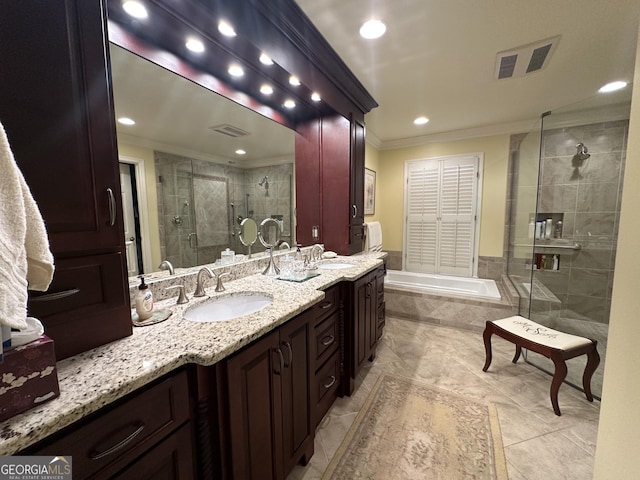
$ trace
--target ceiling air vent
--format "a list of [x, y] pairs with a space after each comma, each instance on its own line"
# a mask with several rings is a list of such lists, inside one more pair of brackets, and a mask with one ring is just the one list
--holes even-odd
[[249, 135], [250, 133], [232, 125], [226, 124], [222, 124], [220, 125], [208, 127], [211, 131], [232, 137], [240, 137]]
[[549, 62], [550, 58], [560, 39], [560, 36], [550, 38], [512, 49], [507, 51], [497, 53], [495, 73], [496, 78], [500, 79], [516, 77], [522, 76], [543, 69]]

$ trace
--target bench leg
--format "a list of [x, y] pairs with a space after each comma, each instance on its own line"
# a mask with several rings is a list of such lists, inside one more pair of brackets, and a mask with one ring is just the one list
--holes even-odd
[[487, 325], [483, 333], [483, 336], [485, 348], [486, 357], [485, 364], [482, 370], [486, 372], [490, 365], [492, 361], [492, 354], [491, 337], [493, 333]]
[[521, 346], [516, 344], [516, 350], [515, 355], [512, 361], [512, 363], [517, 363], [521, 355], [521, 350], [522, 350]]
[[560, 387], [567, 375], [567, 367], [565, 361], [561, 358], [556, 356], [552, 356], [552, 360], [555, 366], [555, 372], [552, 380], [550, 392], [552, 406], [556, 415], [561, 416], [561, 414], [558, 403], [558, 392]]
[[583, 375], [583, 387], [587, 400], [591, 402], [593, 401], [593, 397], [590, 384], [591, 380], [593, 374], [597, 368], [600, 362], [600, 357], [596, 349], [596, 343], [594, 342], [593, 350], [592, 350], [587, 353], [588, 359]]

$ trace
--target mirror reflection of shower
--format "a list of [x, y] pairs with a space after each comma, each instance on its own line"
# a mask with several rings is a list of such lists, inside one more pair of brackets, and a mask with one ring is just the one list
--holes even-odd
[[574, 169], [571, 178], [573, 180], [582, 179], [581, 169], [585, 166], [585, 161], [590, 157], [587, 146], [581, 142], [576, 145], [577, 152], [572, 159], [572, 166]]
[[269, 187], [268, 176], [266, 175], [259, 181], [258, 185], [260, 186], [264, 186], [266, 191], [265, 196], [268, 197], [269, 195]]

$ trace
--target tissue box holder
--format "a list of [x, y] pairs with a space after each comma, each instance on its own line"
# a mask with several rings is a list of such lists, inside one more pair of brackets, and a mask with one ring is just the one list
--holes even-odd
[[4, 352], [4, 361], [0, 365], [0, 422], [5, 420], [59, 396], [59, 390], [54, 349], [54, 342], [45, 334], [36, 340], [30, 343]]

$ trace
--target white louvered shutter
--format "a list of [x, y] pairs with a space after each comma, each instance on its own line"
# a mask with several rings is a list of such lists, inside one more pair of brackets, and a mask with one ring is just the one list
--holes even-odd
[[436, 273], [437, 249], [437, 226], [439, 167], [438, 162], [435, 161], [409, 167], [407, 185], [407, 215], [405, 247], [406, 257], [406, 269], [417, 272]]
[[474, 156], [439, 159], [432, 159], [409, 163], [407, 170], [406, 218], [405, 233], [405, 270], [427, 273], [438, 273], [462, 276], [471, 276], [473, 272], [473, 255], [475, 242], [477, 198], [478, 157]]

